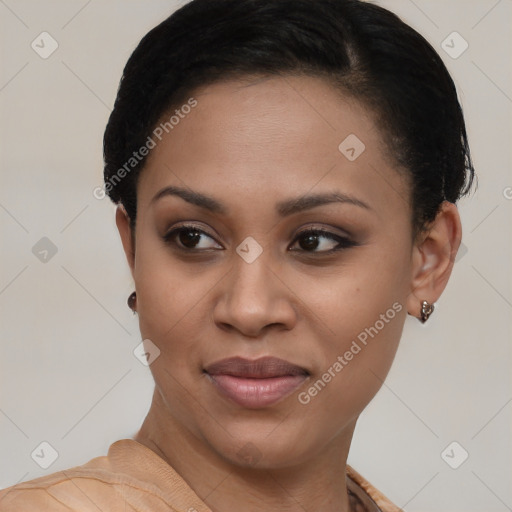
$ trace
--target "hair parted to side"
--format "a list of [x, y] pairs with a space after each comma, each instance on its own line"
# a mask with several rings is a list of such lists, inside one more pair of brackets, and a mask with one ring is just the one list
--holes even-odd
[[139, 158], [131, 171], [115, 182], [113, 178], [138, 148], [143, 147], [151, 133], [166, 114], [188, 102], [195, 89], [228, 79], [264, 75], [304, 75], [322, 77], [339, 89], [340, 94], [351, 96], [372, 111], [386, 145], [388, 155], [398, 170], [406, 175], [411, 188], [412, 232], [414, 238], [434, 220], [443, 201], [455, 202], [470, 191], [475, 176], [462, 112], [454, 83], [440, 56], [422, 36], [393, 13], [379, 6], [361, 0], [191, 0], [144, 36], [124, 67], [114, 107], [104, 133], [104, 176], [107, 193], [114, 203], [123, 203], [134, 230], [137, 210], [136, 185], [146, 158]]

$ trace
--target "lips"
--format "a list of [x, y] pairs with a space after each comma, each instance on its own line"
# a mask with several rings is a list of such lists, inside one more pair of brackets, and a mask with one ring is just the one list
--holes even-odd
[[250, 360], [239, 357], [235, 357], [221, 360], [206, 367], [204, 371], [221, 394], [242, 407], [255, 409], [270, 406], [287, 396], [300, 386], [308, 377], [309, 373], [303, 368], [282, 359], [271, 357], [266, 357], [255, 360]]
[[288, 376], [306, 375], [309, 373], [304, 369], [282, 359], [271, 357], [265, 357], [255, 360], [250, 360], [239, 357], [224, 359], [205, 368], [205, 371], [210, 375], [230, 375], [235, 377], [239, 377], [261, 379]]

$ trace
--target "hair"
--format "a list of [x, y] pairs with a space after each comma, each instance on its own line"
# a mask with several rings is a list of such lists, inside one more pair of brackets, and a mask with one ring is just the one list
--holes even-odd
[[104, 136], [104, 175], [106, 191], [113, 202], [124, 205], [134, 231], [137, 210], [136, 189], [139, 176], [148, 156], [133, 160], [134, 151], [144, 146], [163, 116], [187, 100], [196, 89], [221, 81], [254, 76], [302, 75], [323, 78], [345, 95], [353, 98], [371, 110], [384, 141], [387, 155], [408, 178], [412, 216], [411, 225], [414, 238], [426, 229], [435, 218], [444, 200], [454, 203], [469, 192], [475, 176], [462, 112], [455, 85], [441, 58], [425, 38], [391, 12], [379, 6], [359, 0], [192, 0], [147, 33], [127, 61]]

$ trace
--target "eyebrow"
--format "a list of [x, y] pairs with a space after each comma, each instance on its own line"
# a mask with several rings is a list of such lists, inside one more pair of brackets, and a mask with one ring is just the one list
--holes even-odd
[[[310, 194], [289, 199], [276, 203], [276, 211], [279, 216], [284, 217], [320, 206], [335, 203], [350, 204], [370, 211], [374, 211], [367, 203], [349, 194], [344, 193], [337, 191], [327, 193]], [[230, 212], [221, 202], [216, 199], [192, 190], [175, 186], [168, 186], [159, 191], [153, 198], [149, 204], [152, 204], [164, 197], [171, 196], [177, 196], [189, 203], [204, 209], [215, 214], [226, 215]]]

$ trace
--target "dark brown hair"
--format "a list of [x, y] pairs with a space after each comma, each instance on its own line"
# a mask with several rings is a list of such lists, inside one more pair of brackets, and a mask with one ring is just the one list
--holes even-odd
[[326, 78], [344, 94], [351, 95], [373, 111], [391, 157], [399, 169], [407, 174], [411, 186], [412, 232], [415, 237], [434, 219], [443, 200], [454, 202], [470, 191], [474, 176], [463, 115], [454, 83], [441, 58], [426, 39], [390, 11], [368, 2], [356, 0], [192, 0], [145, 35], [127, 62], [104, 137], [104, 175], [107, 193], [114, 202], [124, 204], [134, 229], [137, 209], [136, 192], [138, 178], [146, 158], [140, 158], [130, 166], [125, 166], [135, 152], [144, 145], [162, 116], [190, 98], [195, 88], [226, 79], [255, 75], [303, 74]]

